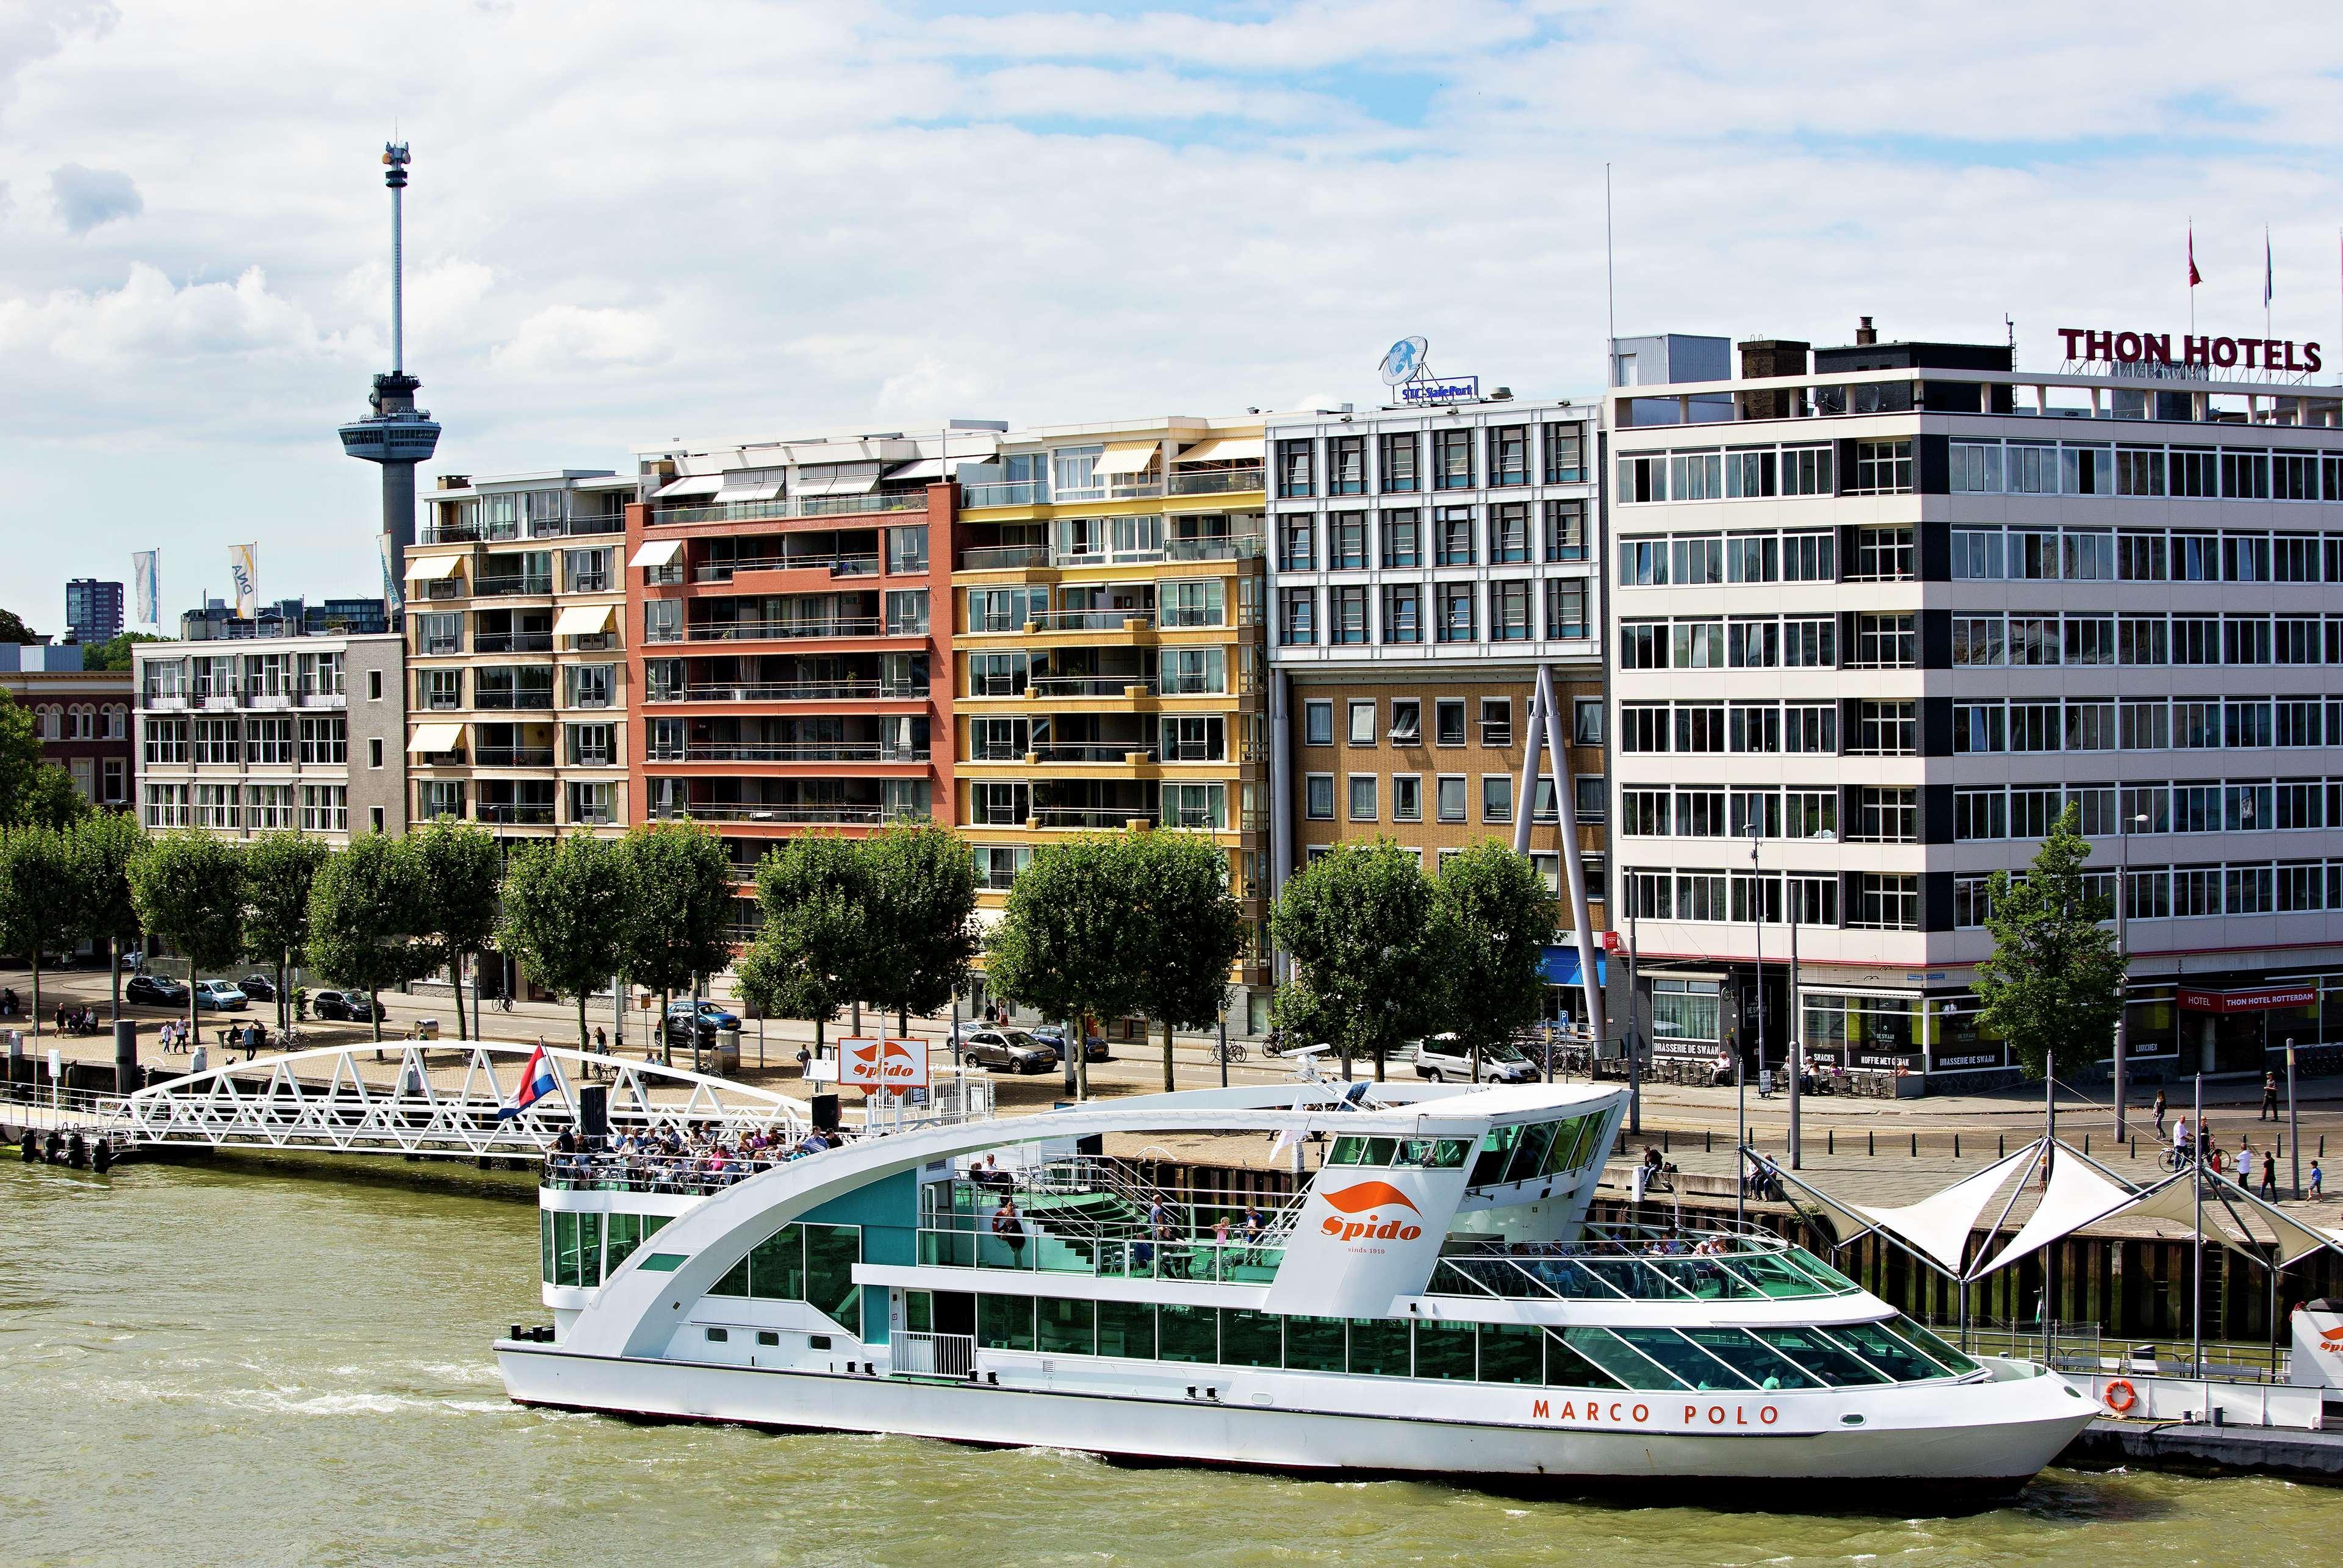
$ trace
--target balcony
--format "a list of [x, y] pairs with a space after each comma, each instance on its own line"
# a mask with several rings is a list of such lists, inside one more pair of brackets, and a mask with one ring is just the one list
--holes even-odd
[[1151, 608], [1060, 610], [1043, 612], [1036, 617], [1031, 624], [1041, 632], [1087, 631], [1121, 631], [1153, 628], [1157, 623], [1156, 612]]
[[1151, 696], [1159, 694], [1159, 684], [1156, 678], [1135, 674], [1128, 678], [1106, 677], [1047, 676], [1032, 678], [1028, 686], [1028, 696], [1068, 698], [1122, 698], [1136, 695]]
[[548, 596], [554, 591], [551, 574], [538, 575], [482, 576], [474, 580], [473, 590], [474, 597]]
[[480, 710], [500, 710], [550, 711], [555, 706], [551, 688], [532, 688], [509, 691], [476, 690], [472, 706]]
[[1039, 506], [1048, 501], [1048, 487], [1045, 481], [1030, 480], [1026, 481], [985, 483], [963, 486], [961, 508]]
[[1013, 569], [1049, 565], [1049, 552], [1046, 546], [1036, 544], [970, 548], [960, 552], [958, 569], [970, 571]]
[[340, 680], [323, 681], [304, 678], [297, 685], [297, 699], [301, 707], [343, 708], [347, 706], [346, 689]]
[[475, 808], [475, 820], [499, 825], [553, 827], [555, 821], [555, 806], [551, 803], [500, 803], [480, 802]]
[[[1030, 755], [1039, 763], [1126, 765], [1134, 758], [1151, 763], [1160, 760], [1160, 747], [1157, 743], [1134, 740], [1128, 743], [1102, 742], [1079, 742], [1048, 743], [1036, 746]], [[1024, 760], [1021, 757], [1001, 760]]]
[[1218, 471], [1189, 472], [1174, 471], [1170, 492], [1176, 496], [1223, 494], [1264, 490], [1264, 471], [1262, 466]]
[[505, 542], [525, 538], [540, 538], [622, 533], [626, 525], [623, 512], [572, 516], [565, 518], [532, 518], [525, 524], [516, 521], [428, 525], [419, 532], [417, 543], [427, 544]]
[[1111, 565], [1178, 563], [1256, 558], [1262, 554], [1263, 538], [1256, 533], [1166, 540], [1158, 548], [1101, 548], [1094, 549], [1052, 551], [1050, 564], [1061, 568]]
[[871, 679], [732, 684], [695, 682], [679, 688], [653, 686], [646, 692], [647, 702], [752, 702], [877, 699], [888, 700], [924, 700], [928, 695], [928, 687]]
[[692, 568], [693, 583], [729, 583], [741, 572], [825, 570], [833, 578], [878, 576], [880, 559], [876, 553], [807, 555], [741, 559], [727, 563], [704, 564]]
[[898, 513], [927, 510], [927, 495], [924, 490], [915, 492], [777, 498], [769, 501], [666, 508], [653, 512], [650, 521], [655, 526]]
[[[876, 616], [835, 618], [822, 620], [769, 620], [694, 623], [685, 627], [685, 640], [694, 641], [772, 640], [877, 636], [884, 632], [883, 621]], [[676, 640], [669, 637], [651, 640]]]
[[1058, 807], [1033, 808], [1033, 820], [1041, 829], [1070, 830], [1121, 830], [1136, 821], [1155, 827], [1161, 820], [1159, 812], [1151, 808], [1104, 809]]
[[476, 743], [472, 749], [476, 765], [483, 767], [524, 768], [551, 768], [554, 764], [556, 754], [554, 747], [494, 746]]
[[649, 814], [654, 819], [689, 819], [698, 821], [790, 825], [847, 825], [877, 827], [894, 820], [917, 819], [918, 812], [892, 811], [881, 805], [822, 804], [819, 805], [769, 804], [755, 802], [692, 802], [682, 805], [654, 805]]
[[930, 759], [931, 749], [880, 742], [690, 742], [680, 748], [653, 749], [648, 759], [652, 762], [783, 763], [795, 762], [852, 762], [922, 763]]
[[553, 650], [553, 635], [549, 630], [543, 632], [490, 633], [475, 633], [475, 652], [482, 654], [549, 652]]

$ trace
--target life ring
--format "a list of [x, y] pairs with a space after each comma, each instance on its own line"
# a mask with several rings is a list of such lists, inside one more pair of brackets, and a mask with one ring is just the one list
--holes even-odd
[[2108, 1383], [2103, 1392], [2103, 1400], [2109, 1409], [2119, 1415], [2127, 1413], [2137, 1403], [2137, 1396], [2133, 1385], [2127, 1380], [2118, 1379]]

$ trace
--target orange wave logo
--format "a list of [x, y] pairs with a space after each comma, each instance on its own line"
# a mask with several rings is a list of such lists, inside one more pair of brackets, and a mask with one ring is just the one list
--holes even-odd
[[2323, 1342], [2331, 1348], [2343, 1349], [2343, 1326], [2338, 1328], [2323, 1332], [2320, 1336]]
[[1415, 1204], [1395, 1186], [1383, 1181], [1370, 1181], [1324, 1194], [1325, 1201], [1332, 1207], [1343, 1213], [1354, 1215], [1380, 1206], [1398, 1206], [1420, 1213]]

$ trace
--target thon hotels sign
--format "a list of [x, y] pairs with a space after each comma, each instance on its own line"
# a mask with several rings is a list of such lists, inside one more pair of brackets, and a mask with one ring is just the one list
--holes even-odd
[[2058, 328], [2068, 361], [2120, 365], [2167, 365], [2312, 374], [2323, 369], [2321, 344], [2287, 339], [2180, 335], [2176, 344], [2175, 334], [2117, 330]]

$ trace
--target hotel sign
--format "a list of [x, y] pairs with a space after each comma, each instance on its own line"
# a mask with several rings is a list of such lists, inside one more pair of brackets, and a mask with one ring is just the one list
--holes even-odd
[[2060, 327], [2067, 360], [2125, 365], [2170, 365], [2311, 374], [2323, 369], [2322, 347], [2318, 342], [2252, 337], [2179, 335], [2176, 352], [2175, 334]]
[[2241, 990], [2219, 991], [2184, 990], [2177, 994], [2178, 1007], [2187, 1010], [2221, 1014], [2315, 1006], [2319, 997], [2316, 986], [2288, 986]]

